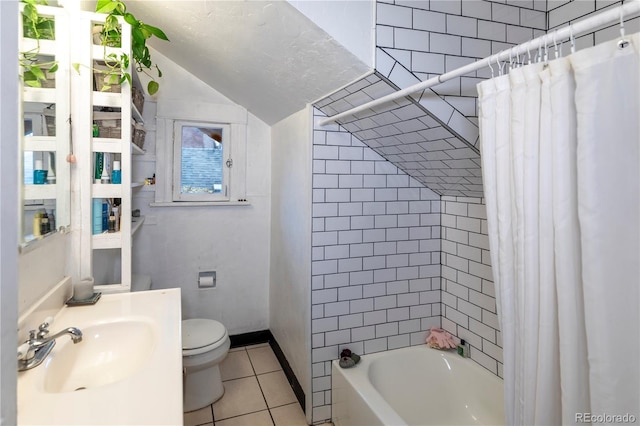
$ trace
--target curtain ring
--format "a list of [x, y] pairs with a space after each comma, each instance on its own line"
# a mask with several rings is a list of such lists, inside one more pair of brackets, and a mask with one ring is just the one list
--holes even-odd
[[487, 62], [489, 69], [490, 67], [491, 74], [491, 78], [494, 78], [494, 70], [492, 66], [491, 65], [491, 58], [489, 58], [491, 57], [487, 58]]
[[553, 39], [555, 54], [555, 59], [558, 59], [559, 57], [559, 52], [557, 43], [556, 39], [557, 35], [557, 30], [555, 30], [553, 34]]
[[527, 49], [528, 61], [528, 65], [530, 65], [532, 64], [531, 51], [529, 47], [530, 43], [531, 45], [532, 40], [529, 40], [529, 42], [527, 42]]
[[575, 38], [574, 38], [572, 25], [570, 22], [569, 26], [570, 34], [570, 40], [571, 52], [572, 54], [575, 53]]
[[625, 38], [624, 15], [622, 5], [621, 7], [620, 5], [620, 35], [621, 39], [618, 42], [618, 48], [623, 49], [629, 45], [629, 41]]

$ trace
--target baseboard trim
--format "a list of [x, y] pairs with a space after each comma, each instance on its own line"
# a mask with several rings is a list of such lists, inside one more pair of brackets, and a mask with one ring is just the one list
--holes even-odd
[[269, 329], [260, 331], [246, 333], [235, 335], [230, 336], [230, 342], [231, 348], [239, 347], [269, 342], [275, 339]]
[[239, 347], [263, 343], [269, 343], [285, 374], [304, 413], [306, 413], [305, 398], [305, 393], [295, 375], [282, 350], [270, 330], [259, 331], [230, 336], [231, 348]]

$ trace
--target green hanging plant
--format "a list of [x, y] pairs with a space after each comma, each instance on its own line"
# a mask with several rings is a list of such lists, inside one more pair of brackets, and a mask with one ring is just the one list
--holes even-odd
[[[118, 0], [98, 0], [95, 11], [99, 13], [107, 13], [104, 24], [100, 30], [101, 45], [106, 46], [121, 46], [121, 30], [117, 16], [122, 16], [126, 22], [132, 26], [132, 38], [131, 53], [137, 71], [142, 72], [149, 76], [152, 80], [148, 83], [147, 90], [150, 95], [154, 95], [159, 90], [159, 84], [151, 73], [152, 67], [156, 70], [158, 78], [162, 78], [162, 73], [158, 66], [152, 62], [146, 41], [154, 36], [162, 40], [169, 41], [165, 33], [160, 29], [143, 22], [127, 11], [125, 3]], [[115, 69], [123, 70], [128, 66], [129, 57], [123, 54], [119, 56], [113, 55], [104, 59], [110, 63], [109, 68], [114, 71], [105, 75], [105, 83], [110, 82], [115, 85], [116, 78]], [[121, 84], [125, 79], [131, 83], [131, 74], [120, 71], [117, 78]]]
[[36, 5], [47, 5], [46, 0], [21, 0], [24, 5], [22, 16], [23, 16], [23, 33], [24, 37], [35, 39], [38, 45], [32, 50], [19, 52], [19, 64], [22, 70], [22, 78], [25, 84], [31, 87], [42, 87], [42, 85], [47, 79], [46, 73], [55, 73], [58, 68], [58, 64], [56, 60], [49, 61], [43, 60], [40, 55], [40, 47], [39, 40], [43, 39], [48, 40], [54, 40], [54, 19], [40, 16], [37, 9]]

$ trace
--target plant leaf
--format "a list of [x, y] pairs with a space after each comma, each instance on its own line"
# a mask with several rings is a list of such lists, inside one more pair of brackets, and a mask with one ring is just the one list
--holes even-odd
[[149, 94], [151, 95], [155, 95], [157, 92], [159, 88], [159, 84], [155, 81], [153, 81], [153, 80], [149, 82], [147, 88]]
[[58, 63], [55, 63], [49, 70], [50, 73], [55, 73], [58, 69]]
[[35, 65], [32, 65], [29, 70], [31, 71], [31, 72], [38, 80], [43, 79], [41, 80], [46, 80], [46, 78], [44, 73], [39, 66]]
[[72, 66], [79, 75], [80, 73], [80, 64], [78, 63], [72, 63]]
[[170, 41], [169, 40], [165, 33], [160, 29], [156, 27], [147, 24], [143, 24], [143, 27], [148, 31], [157, 37], [163, 40], [168, 41]]
[[132, 32], [133, 44], [139, 44], [143, 45], [145, 43], [145, 39], [146, 39], [142, 31], [138, 28], [133, 27]]
[[158, 77], [161, 78], [162, 78], [162, 73], [159, 67], [156, 64], [156, 69], [158, 73]]
[[96, 6], [96, 12], [99, 13], [110, 13], [115, 10], [118, 6], [118, 2], [117, 2], [109, 0], [102, 2], [100, 0]]
[[133, 14], [129, 13], [125, 13], [124, 16], [124, 20], [128, 23], [133, 26], [137, 26], [138, 25], [138, 21]]
[[41, 85], [40, 81], [36, 80], [25, 80], [25, 84], [26, 84], [31, 87], [41, 88]]

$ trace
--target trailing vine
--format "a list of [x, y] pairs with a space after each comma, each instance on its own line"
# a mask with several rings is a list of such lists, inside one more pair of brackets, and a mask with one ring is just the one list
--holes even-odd
[[43, 61], [40, 56], [40, 39], [54, 40], [54, 19], [40, 16], [37, 9], [36, 5], [47, 5], [46, 0], [21, 0], [24, 5], [22, 16], [23, 16], [23, 33], [24, 37], [35, 39], [37, 43], [36, 47], [28, 51], [23, 51], [19, 52], [19, 64], [22, 70], [22, 77], [25, 84], [31, 87], [42, 87], [42, 83], [47, 80], [46, 73], [55, 73], [58, 68], [58, 64], [56, 60], [48, 61]]

